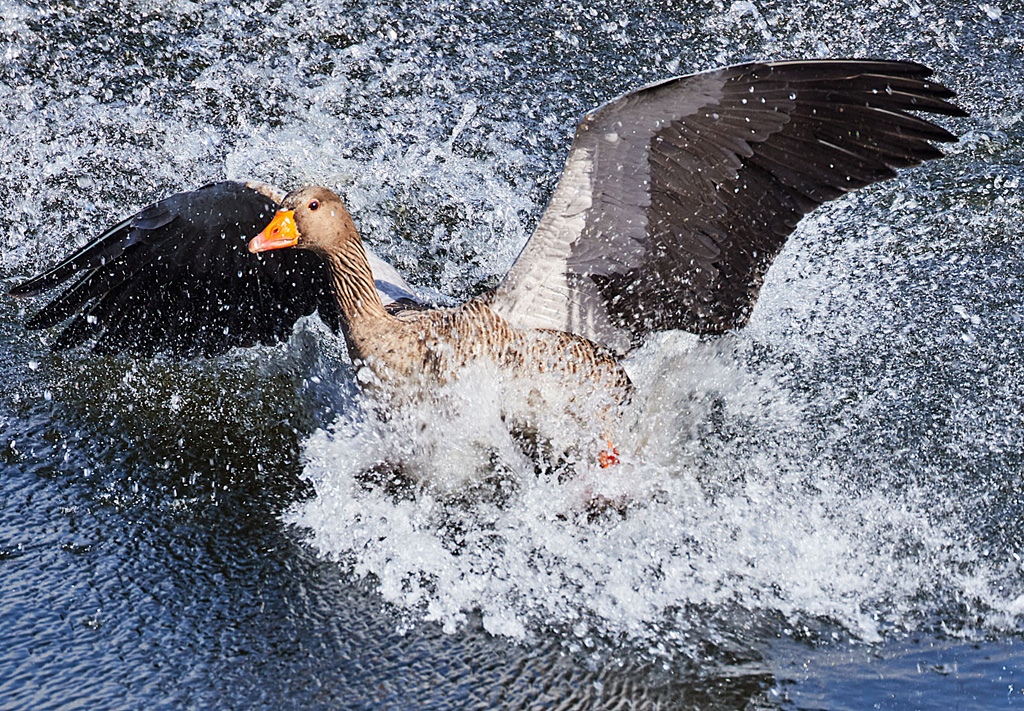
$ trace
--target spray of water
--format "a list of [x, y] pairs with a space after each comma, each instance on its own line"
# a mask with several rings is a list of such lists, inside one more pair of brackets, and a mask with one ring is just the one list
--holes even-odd
[[[604, 470], [582, 456], [564, 456], [565, 447], [533, 448], [511, 433], [503, 417], [503, 396], [489, 371], [473, 372], [444, 390], [443, 405], [409, 411], [383, 421], [367, 409], [350, 411], [306, 442], [307, 473], [317, 489], [315, 498], [293, 510], [290, 519], [304, 528], [315, 546], [362, 576], [373, 576], [386, 600], [453, 628], [477, 610], [490, 631], [520, 638], [551, 625], [573, 628], [578, 634], [685, 642], [695, 626], [692, 610], [733, 606], [791, 619], [824, 618], [868, 640], [888, 629], [901, 629], [935, 612], [950, 597], [1013, 612], [994, 588], [994, 572], [977, 555], [966, 523], [949, 516], [942, 493], [901, 480], [882, 481], [874, 469], [846, 468], [829, 455], [831, 431], [821, 429], [807, 395], [794, 387], [787, 370], [763, 355], [760, 343], [744, 336], [705, 343], [673, 334], [656, 340], [629, 362], [638, 390], [616, 441], [623, 463]], [[598, 444], [591, 432], [567, 431], [563, 420], [557, 430], [541, 430], [542, 440]]]

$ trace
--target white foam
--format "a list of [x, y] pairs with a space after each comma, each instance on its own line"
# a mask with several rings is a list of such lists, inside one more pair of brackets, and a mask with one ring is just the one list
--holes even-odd
[[[487, 630], [519, 638], [544, 627], [582, 624], [589, 634], [684, 640], [693, 626], [685, 611], [696, 607], [732, 605], [794, 617], [826, 617], [869, 639], [915, 615], [923, 599], [958, 594], [992, 598], [991, 577], [979, 566], [969, 588], [950, 574], [977, 563], [961, 523], [936, 517], [936, 497], [929, 488], [870, 482], [871, 472], [840, 470], [820, 456], [821, 432], [805, 415], [800, 396], [781, 385], [772, 369], [743, 354], [750, 342], [699, 344], [689, 338], [667, 337], [646, 349], [630, 364], [640, 388], [630, 418], [634, 425], [617, 440], [624, 463], [605, 471], [585, 461], [561, 467], [549, 460], [538, 474], [500, 419], [500, 397], [481, 380], [451, 388], [453, 407], [423, 411], [384, 423], [364, 413], [349, 413], [307, 442], [308, 469], [317, 497], [294, 510], [291, 520], [306, 528], [315, 547], [361, 574], [374, 576], [386, 600], [454, 628], [471, 612], [481, 612]], [[367, 469], [399, 458], [412, 467], [422, 484], [397, 494], [363, 476]], [[620, 503], [623, 514], [613, 507], [593, 517], [586, 504], [597, 496]], [[505, 484], [498, 494], [478, 487], [480, 477], [499, 473]]]

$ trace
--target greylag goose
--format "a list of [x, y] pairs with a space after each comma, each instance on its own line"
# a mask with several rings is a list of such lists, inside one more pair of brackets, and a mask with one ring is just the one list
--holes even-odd
[[719, 334], [747, 323], [766, 272], [803, 215], [823, 203], [942, 155], [932, 143], [955, 142], [953, 134], [915, 114], [965, 115], [925, 66], [909, 62], [869, 60], [810, 60], [742, 64], [658, 82], [623, 95], [584, 116], [547, 209], [512, 267], [496, 288], [455, 308], [415, 309], [413, 290], [390, 268], [367, 251], [339, 197], [324, 187], [306, 187], [285, 196], [260, 184], [224, 182], [165, 198], [118, 224], [54, 268], [11, 289], [13, 295], [32, 295], [76, 277], [77, 281], [28, 321], [28, 328], [44, 328], [72, 319], [55, 341], [58, 348], [93, 340], [98, 351], [208, 353], [287, 338], [297, 318], [316, 311], [331, 328], [342, 328], [352, 359], [369, 367], [379, 382], [398, 386], [443, 381], [471, 361], [485, 358], [508, 370], [581, 378], [624, 399], [631, 385], [618, 360], [655, 330], [682, 329], [699, 334]]

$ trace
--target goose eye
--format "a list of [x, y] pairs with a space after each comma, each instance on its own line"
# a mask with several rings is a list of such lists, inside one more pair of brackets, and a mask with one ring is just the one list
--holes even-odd
[[315, 211], [320, 207], [320, 203], [316, 200], [313, 200], [308, 203], [308, 206], [307, 206], [310, 211]]

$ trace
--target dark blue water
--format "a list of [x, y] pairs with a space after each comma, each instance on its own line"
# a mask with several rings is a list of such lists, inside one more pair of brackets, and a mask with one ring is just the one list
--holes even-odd
[[[946, 158], [834, 204], [805, 222], [773, 269], [749, 328], [711, 343], [673, 335], [653, 340], [629, 365], [640, 392], [623, 445], [641, 506], [590, 522], [573, 515], [577, 484], [544, 471], [515, 447], [479, 381], [452, 390], [449, 410], [380, 423], [360, 407], [343, 346], [314, 322], [302, 325], [290, 344], [186, 363], [49, 352], [49, 336], [21, 328], [34, 305], [0, 298], [0, 709], [569, 708], [804, 709], [1024, 709], [1024, 659], [1019, 652], [1024, 611], [1024, 335], [1021, 183], [1024, 178], [1024, 96], [1018, 79], [1024, 47], [1021, 3], [812, 2], [428, 3], [17, 3], [0, 0], [0, 189], [6, 217], [0, 236], [0, 278], [13, 284], [156, 196], [226, 177], [333, 185], [343, 195], [366, 239], [429, 296], [454, 300], [494, 282], [521, 247], [549, 195], [580, 113], [637, 84], [744, 59], [855, 55], [911, 59], [931, 64], [973, 116], [944, 124], [964, 138]], [[394, 456], [411, 461], [433, 484], [397, 491], [365, 479], [365, 471]], [[492, 447], [512, 491], [494, 497], [480, 440]]]

